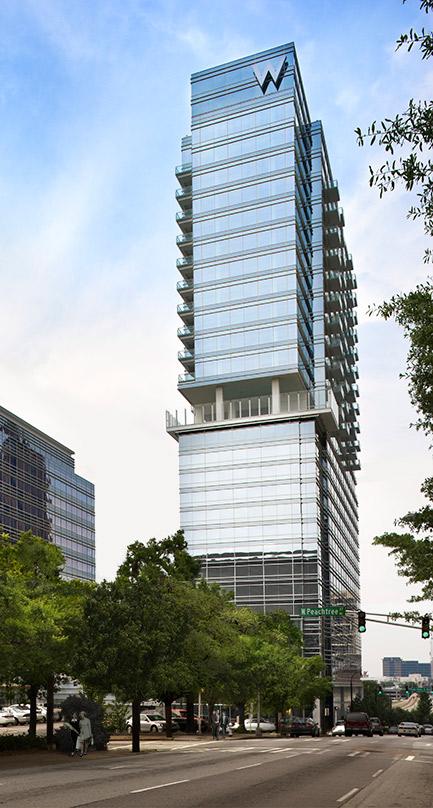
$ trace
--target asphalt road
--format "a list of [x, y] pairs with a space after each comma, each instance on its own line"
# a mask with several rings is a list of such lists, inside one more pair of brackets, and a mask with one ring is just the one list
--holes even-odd
[[94, 808], [220, 808], [235, 805], [239, 808], [325, 808], [348, 805], [352, 808], [394, 808], [409, 805], [413, 808], [431, 808], [433, 801], [433, 737], [425, 736], [415, 739], [391, 737], [382, 738], [320, 739], [234, 738], [216, 742], [199, 740], [188, 743], [176, 742], [164, 751], [151, 751], [138, 756], [125, 752], [94, 753], [83, 759], [73, 758], [36, 768], [8, 769], [3, 760], [0, 772], [0, 805], [12, 808], [77, 808], [90, 805]]

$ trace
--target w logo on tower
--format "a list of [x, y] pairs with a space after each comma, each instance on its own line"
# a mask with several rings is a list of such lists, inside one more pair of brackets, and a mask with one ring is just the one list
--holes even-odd
[[264, 95], [270, 83], [273, 82], [278, 91], [287, 66], [286, 56], [282, 56], [279, 60], [273, 63], [269, 62], [262, 64], [253, 66], [254, 74], [262, 90]]

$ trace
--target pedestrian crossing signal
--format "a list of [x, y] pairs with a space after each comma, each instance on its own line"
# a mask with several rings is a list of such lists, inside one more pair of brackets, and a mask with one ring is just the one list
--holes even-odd
[[358, 632], [361, 633], [365, 633], [366, 631], [366, 613], [363, 611], [358, 611]]

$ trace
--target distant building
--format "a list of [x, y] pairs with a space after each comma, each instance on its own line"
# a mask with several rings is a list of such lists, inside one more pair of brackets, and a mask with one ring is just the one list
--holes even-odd
[[30, 531], [59, 547], [64, 554], [66, 563], [64, 573], [66, 578], [95, 579], [95, 516], [93, 484], [75, 473], [73, 451], [0, 406], [0, 533], [7, 533], [13, 540], [17, 540], [21, 532]]
[[390, 677], [408, 677], [414, 674], [418, 674], [423, 677], [430, 678], [431, 676], [431, 663], [427, 662], [423, 663], [416, 660], [403, 660], [399, 657], [385, 657], [383, 660], [383, 676]]

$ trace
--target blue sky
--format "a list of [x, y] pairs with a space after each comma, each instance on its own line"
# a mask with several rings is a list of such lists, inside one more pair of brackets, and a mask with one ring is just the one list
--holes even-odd
[[[335, 0], [326, 3], [313, 0], [241, 0], [237, 2], [145, 2], [141, 0], [1, 0], [0, 11], [0, 263], [2, 298], [1, 404], [76, 450], [77, 471], [95, 482], [97, 494], [97, 559], [99, 576], [112, 576], [129, 541], [168, 534], [178, 526], [177, 445], [164, 432], [164, 411], [179, 406], [177, 397], [175, 167], [180, 157], [179, 143], [189, 126], [189, 77], [192, 72], [286, 42], [295, 41], [312, 118], [322, 119], [346, 217], [347, 240], [358, 276], [362, 465], [359, 481], [364, 608], [379, 611], [403, 606], [408, 592], [383, 551], [370, 548], [372, 535], [392, 527], [394, 518], [419, 504], [419, 483], [431, 470], [424, 438], [407, 427], [413, 418], [404, 384], [397, 378], [404, 365], [404, 345], [398, 330], [366, 316], [367, 307], [399, 289], [407, 289], [426, 274], [422, 261], [424, 242], [421, 225], [405, 221], [408, 198], [399, 192], [381, 201], [368, 187], [368, 164], [376, 158], [373, 150], [357, 148], [353, 128], [403, 109], [410, 96], [428, 97], [433, 70], [414, 53], [395, 52], [394, 41], [400, 32], [427, 22], [415, 0]], [[427, 646], [409, 632], [370, 626], [365, 639], [364, 669], [376, 675], [381, 654], [427, 659]]]

